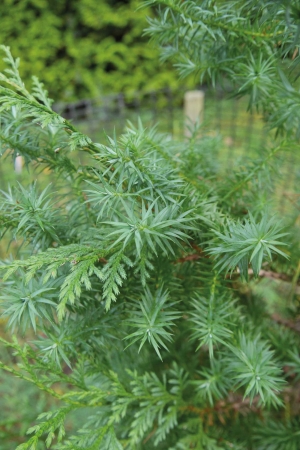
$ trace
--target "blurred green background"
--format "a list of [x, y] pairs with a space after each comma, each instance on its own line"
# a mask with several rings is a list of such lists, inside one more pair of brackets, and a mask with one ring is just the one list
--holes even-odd
[[[149, 8], [139, 9], [141, 3], [137, 0], [21, 0], [1, 0], [0, 5], [0, 43], [11, 47], [13, 55], [22, 57], [20, 69], [21, 74], [28, 86], [32, 75], [36, 75], [46, 85], [51, 97], [57, 100], [70, 100], [93, 97], [114, 92], [158, 89], [166, 86], [174, 89], [179, 86], [178, 76], [169, 64], [160, 65], [158, 49], [151, 45], [143, 32], [147, 25], [146, 17], [153, 14]], [[4, 67], [1, 61], [0, 70]]]

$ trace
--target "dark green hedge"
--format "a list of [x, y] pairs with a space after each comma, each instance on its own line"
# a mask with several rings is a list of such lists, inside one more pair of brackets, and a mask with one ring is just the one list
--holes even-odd
[[156, 89], [168, 86], [174, 89], [179, 85], [172, 67], [158, 64], [158, 50], [150, 45], [143, 36], [143, 30], [147, 26], [146, 17], [152, 12], [148, 9], [138, 9], [139, 4], [137, 0], [120, 1], [112, 0], [1, 0], [0, 5], [1, 26], [0, 31], [0, 43], [10, 46], [14, 55], [20, 55], [22, 59], [21, 74], [28, 83], [32, 73], [38, 73], [40, 79], [45, 83], [53, 98], [62, 100], [96, 96], [112, 92]]

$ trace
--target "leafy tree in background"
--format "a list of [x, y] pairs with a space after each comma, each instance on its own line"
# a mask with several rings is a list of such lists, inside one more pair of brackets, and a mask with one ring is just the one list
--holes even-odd
[[[44, 446], [60, 450], [122, 449], [295, 450], [299, 448], [299, 383], [300, 369], [298, 313], [299, 245], [298, 211], [280, 222], [272, 209], [264, 209], [269, 188], [279, 184], [277, 169], [280, 154], [286, 155], [298, 148], [299, 112], [299, 93], [295, 85], [299, 46], [298, 2], [238, 1], [233, 2], [157, 0], [150, 3], [159, 6], [159, 18], [150, 20], [148, 32], [162, 45], [163, 56], [172, 58], [183, 74], [194, 72], [210, 77], [213, 83], [224, 77], [235, 85], [236, 95], [249, 95], [249, 107], [262, 111], [269, 127], [277, 130], [279, 135], [272, 145], [261, 149], [260, 158], [224, 177], [215, 164], [216, 155], [208, 140], [200, 140], [197, 125], [188, 141], [172, 142], [152, 130], [131, 126], [119, 137], [107, 137], [106, 143], [96, 143], [51, 109], [51, 99], [35, 77], [32, 91], [25, 88], [8, 48], [4, 48], [8, 71], [1, 75], [2, 149], [23, 155], [27, 163], [49, 168], [57, 178], [56, 189], [21, 186], [3, 193], [0, 214], [1, 232], [11, 234], [20, 247], [18, 257], [3, 262], [0, 268], [3, 275], [1, 295], [3, 313], [13, 333], [30, 331], [36, 336], [25, 345], [0, 339], [4, 346], [12, 350], [19, 365], [1, 363], [3, 369], [33, 384], [57, 400], [57, 406], [43, 413], [29, 430], [27, 439], [17, 450], [33, 450]], [[264, 292], [264, 280], [266, 276], [285, 281], [286, 291]], [[84, 166], [69, 157], [73, 150], [89, 153], [92, 163]], [[80, 428], [71, 432], [65, 428], [65, 421], [76, 412], [80, 417]]]
[[33, 72], [46, 84], [50, 94], [57, 100], [67, 100], [81, 98], [89, 98], [114, 92], [157, 89], [167, 87], [174, 88], [178, 86], [178, 80], [170, 65], [162, 67], [158, 60], [158, 50], [147, 43], [147, 39], [142, 36], [146, 23], [146, 16], [150, 14], [150, 9], [141, 10], [136, 0], [126, 2], [111, 0], [81, 0], [77, 1], [63, 0], [50, 2], [46, 0], [27, 0], [21, 1], [3, 0], [0, 5], [1, 26], [0, 31], [0, 43], [10, 45], [13, 53], [22, 55], [23, 59], [21, 74], [25, 81], [29, 83]]

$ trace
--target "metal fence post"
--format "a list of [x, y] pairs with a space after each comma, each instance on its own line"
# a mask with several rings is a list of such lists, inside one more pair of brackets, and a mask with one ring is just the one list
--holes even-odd
[[203, 121], [204, 113], [204, 101], [205, 95], [203, 91], [197, 90], [192, 91], [187, 91], [184, 96], [184, 112], [185, 120], [184, 131], [184, 135], [187, 137], [191, 136], [191, 129], [196, 123], [200, 123]]

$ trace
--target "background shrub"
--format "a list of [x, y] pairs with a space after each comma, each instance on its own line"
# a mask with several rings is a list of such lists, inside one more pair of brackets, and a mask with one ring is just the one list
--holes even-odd
[[[143, 30], [147, 26], [146, 17], [152, 14], [150, 8], [138, 9], [138, 0], [81, 0], [77, 1], [63, 0], [51, 2], [44, 0], [3, 0], [0, 4], [1, 25], [0, 30], [0, 43], [10, 46], [14, 54], [22, 55], [22, 66], [20, 70], [25, 83], [30, 81], [32, 73], [36, 73], [45, 83], [50, 94], [57, 100], [61, 99], [68, 100], [76, 98], [91, 97], [112, 92], [147, 89], [148, 90], [166, 87], [176, 88], [179, 84], [171, 65], [160, 66], [157, 48], [148, 43], [148, 39], [143, 37]], [[0, 71], [4, 68], [1, 60]]]

